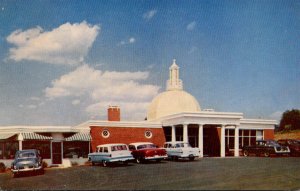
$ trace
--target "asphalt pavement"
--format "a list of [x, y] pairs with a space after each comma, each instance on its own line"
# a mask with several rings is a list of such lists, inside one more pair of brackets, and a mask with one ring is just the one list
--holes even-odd
[[9, 173], [4, 173], [0, 174], [0, 190], [9, 190], [13, 189], [22, 190], [65, 190], [69, 189], [74, 190], [172, 190], [192, 189], [201, 190], [213, 189], [248, 190], [258, 190], [265, 189], [272, 190], [276, 189], [287, 190], [291, 190], [300, 189], [300, 157], [278, 157], [274, 158], [254, 157], [242, 158], [205, 158], [192, 161], [163, 161], [159, 163], [152, 162], [144, 164], [129, 163], [129, 166], [119, 165], [115, 165], [110, 167], [94, 166], [77, 166], [69, 168], [47, 168], [44, 175], [25, 175], [18, 178], [12, 178]]

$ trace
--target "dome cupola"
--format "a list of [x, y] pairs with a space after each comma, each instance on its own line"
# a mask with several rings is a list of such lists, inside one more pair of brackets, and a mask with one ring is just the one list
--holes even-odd
[[147, 120], [155, 120], [165, 116], [183, 112], [200, 112], [200, 107], [198, 101], [190, 94], [183, 90], [183, 84], [179, 77], [179, 68], [176, 63], [176, 60], [174, 59], [172, 64], [169, 69], [169, 78], [167, 84], [166, 91], [161, 93], [154, 98], [151, 103], [148, 109]]

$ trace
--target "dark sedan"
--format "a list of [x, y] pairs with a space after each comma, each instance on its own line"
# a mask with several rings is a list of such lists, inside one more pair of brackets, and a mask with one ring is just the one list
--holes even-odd
[[299, 140], [289, 139], [282, 139], [278, 140], [278, 143], [283, 146], [288, 146], [290, 149], [292, 157], [293, 156], [300, 156], [300, 144]]
[[262, 153], [265, 157], [269, 157], [272, 154], [280, 155], [285, 154], [290, 154], [290, 150], [288, 146], [282, 146], [275, 141], [273, 140], [258, 140], [255, 145], [244, 146], [243, 148], [243, 152], [244, 156], [249, 156], [250, 154], [254, 154], [258, 156], [260, 156]]
[[32, 172], [36, 172], [43, 173], [44, 171], [42, 163], [42, 158], [41, 158], [38, 150], [34, 149], [29, 149], [31, 150], [25, 150], [17, 151], [15, 155], [15, 158], [12, 164], [11, 165], [11, 170], [13, 174], [13, 177], [15, 177], [19, 175], [20, 173], [34, 171]]

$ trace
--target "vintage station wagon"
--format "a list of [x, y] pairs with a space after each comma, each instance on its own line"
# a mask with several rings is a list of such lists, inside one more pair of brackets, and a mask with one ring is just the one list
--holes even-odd
[[164, 144], [164, 148], [166, 149], [169, 159], [170, 158], [174, 160], [183, 159], [187, 159], [191, 160], [191, 161], [195, 159], [195, 157], [199, 157], [200, 155], [200, 149], [198, 148], [193, 148], [189, 143], [180, 141], [175, 141], [177, 142], [167, 142]]
[[129, 160], [134, 160], [134, 159], [126, 144], [119, 143], [117, 144], [110, 144], [98, 145], [96, 151], [97, 152], [90, 153], [88, 154], [88, 158], [92, 163], [92, 165], [95, 165], [95, 163], [102, 163], [103, 166], [107, 166], [109, 163], [122, 162], [122, 163], [127, 165]]

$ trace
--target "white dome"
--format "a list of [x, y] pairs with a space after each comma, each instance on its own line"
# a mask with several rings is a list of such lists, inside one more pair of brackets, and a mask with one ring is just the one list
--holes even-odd
[[152, 101], [148, 109], [147, 120], [154, 120], [164, 116], [182, 112], [198, 112], [200, 111], [200, 107], [198, 101], [190, 94], [182, 90], [170, 90], [162, 93], [155, 97]]

